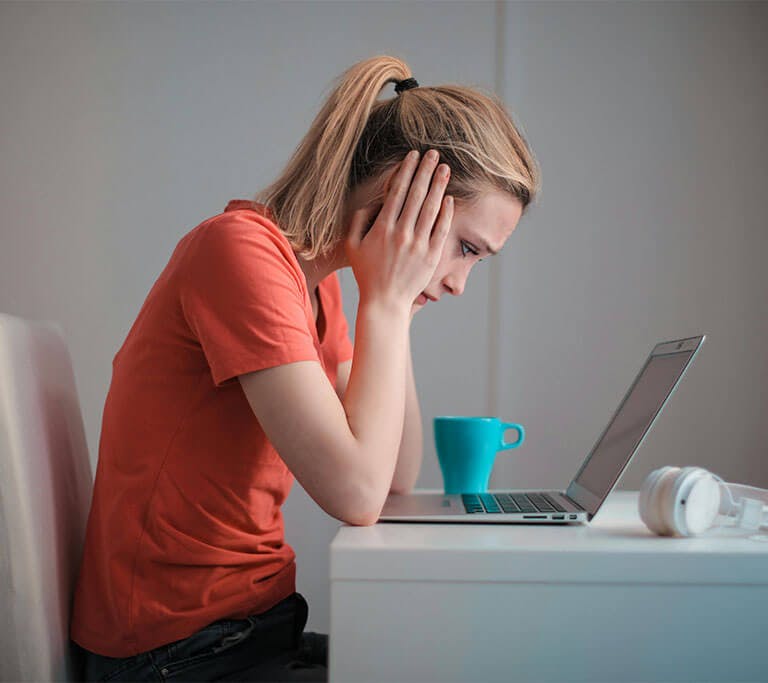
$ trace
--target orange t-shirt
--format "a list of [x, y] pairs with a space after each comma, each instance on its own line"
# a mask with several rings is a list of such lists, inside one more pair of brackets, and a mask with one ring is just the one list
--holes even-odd
[[262, 430], [236, 378], [241, 374], [298, 361], [319, 361], [334, 385], [338, 364], [353, 357], [336, 273], [322, 281], [317, 290], [325, 326], [319, 339], [305, 278], [293, 250], [265, 207], [242, 199], [230, 202], [225, 212], [204, 222], [182, 238], [151, 291], [114, 362], [112, 380], [104, 409], [97, 470], [72, 618], [71, 638], [86, 649], [110, 657], [127, 657], [188, 636], [220, 618], [240, 618], [265, 611], [295, 591], [295, 553], [285, 542], [282, 509], [294, 478]]

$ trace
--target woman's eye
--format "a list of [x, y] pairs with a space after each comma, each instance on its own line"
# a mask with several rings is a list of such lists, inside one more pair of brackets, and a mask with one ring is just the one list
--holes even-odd
[[477, 255], [480, 253], [468, 243], [462, 240], [460, 243], [462, 257], [466, 257], [468, 254]]

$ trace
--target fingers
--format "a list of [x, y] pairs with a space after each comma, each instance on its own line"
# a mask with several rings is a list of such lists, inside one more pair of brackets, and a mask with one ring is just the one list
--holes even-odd
[[420, 239], [426, 243], [429, 239], [434, 225], [443, 204], [444, 194], [450, 178], [450, 168], [445, 164], [440, 164], [432, 177], [428, 193], [421, 206], [414, 232], [416, 240]]
[[447, 237], [450, 231], [450, 227], [453, 219], [454, 205], [454, 199], [451, 195], [443, 198], [441, 205], [440, 212], [429, 239], [429, 252], [434, 255], [435, 259], [439, 259], [441, 254]]
[[[434, 150], [430, 150], [423, 158], [413, 179], [404, 205], [400, 215], [400, 220], [403, 227], [408, 226], [414, 229], [433, 180], [433, 175], [439, 160], [439, 154]], [[437, 205], [433, 207], [433, 221], [439, 207], [439, 199]]]
[[420, 161], [418, 152], [414, 150], [406, 156], [392, 175], [383, 205], [371, 214], [370, 206], [360, 209], [353, 214], [348, 235], [349, 246], [358, 247], [375, 220], [390, 235], [397, 233], [408, 243], [414, 241], [426, 246], [430, 240], [436, 227], [435, 223], [442, 211], [444, 193], [449, 181], [450, 169], [445, 163], [438, 166], [439, 156], [436, 150], [430, 150]]
[[394, 176], [388, 193], [380, 214], [384, 223], [392, 231], [399, 218], [407, 197], [409, 189], [411, 185], [411, 180], [419, 164], [419, 156], [417, 151], [412, 150], [404, 159], [400, 167]]

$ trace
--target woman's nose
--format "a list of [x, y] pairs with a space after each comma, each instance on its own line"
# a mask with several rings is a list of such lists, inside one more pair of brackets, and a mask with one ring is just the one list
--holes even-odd
[[459, 296], [463, 293], [468, 275], [468, 271], [461, 273], [452, 273], [445, 277], [443, 281], [443, 285], [447, 291], [449, 293], [454, 296]]

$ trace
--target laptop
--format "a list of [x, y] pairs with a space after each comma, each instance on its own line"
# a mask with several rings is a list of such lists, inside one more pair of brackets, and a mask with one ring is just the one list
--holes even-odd
[[446, 495], [438, 493], [414, 493], [403, 495], [389, 494], [380, 517], [379, 522], [515, 523], [548, 524], [577, 524], [590, 521], [597, 512], [636, 452], [704, 341], [705, 335], [658, 343], [653, 349], [606, 427], [565, 491], [530, 491], [524, 490]]

